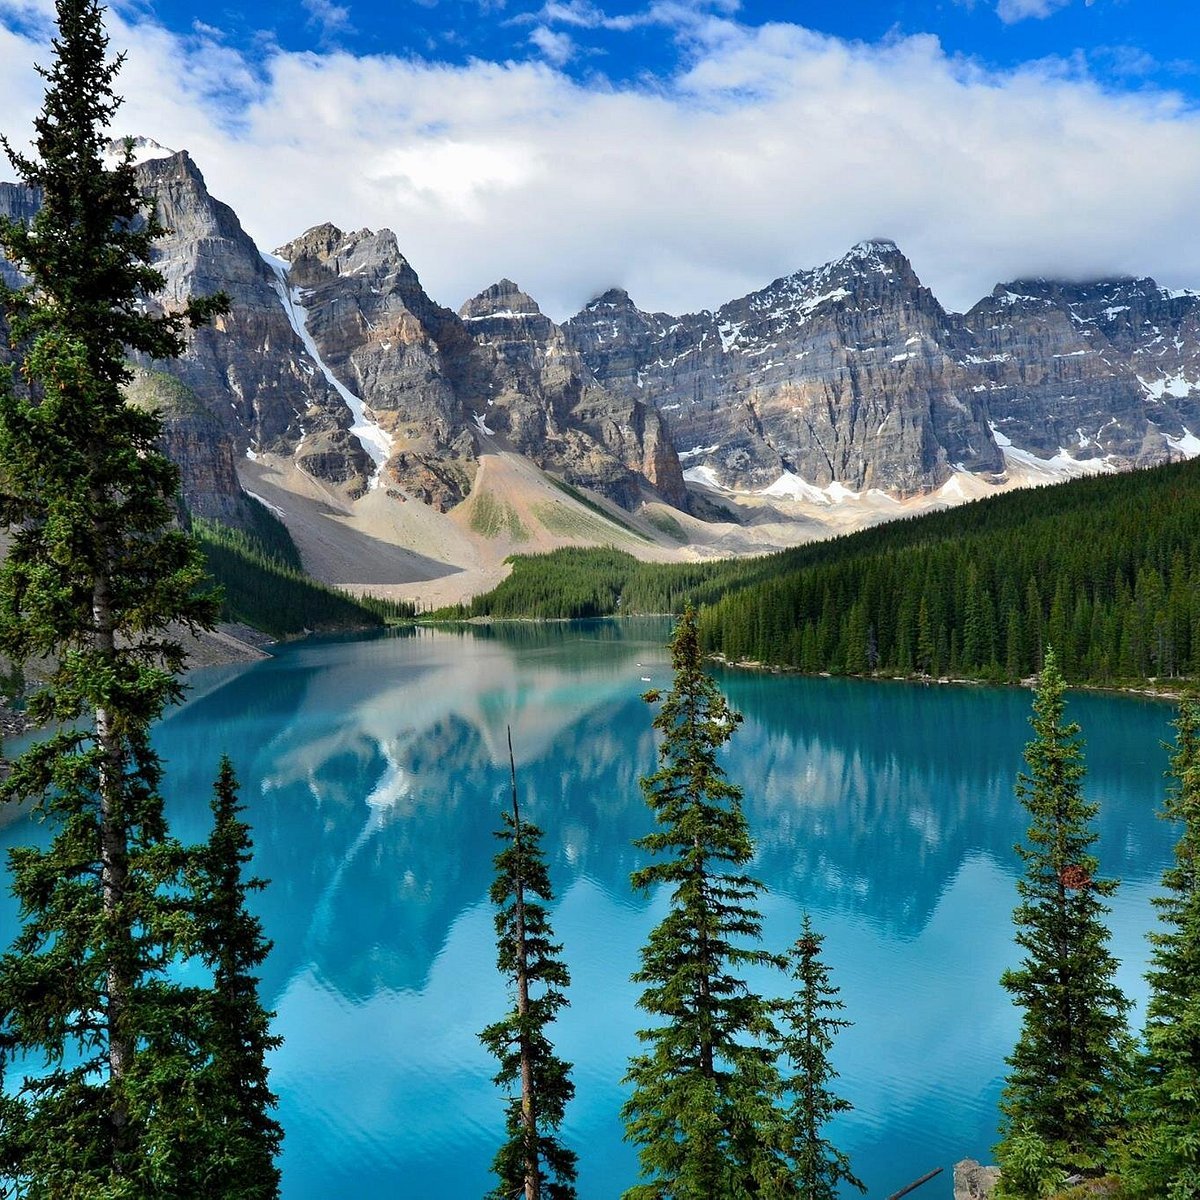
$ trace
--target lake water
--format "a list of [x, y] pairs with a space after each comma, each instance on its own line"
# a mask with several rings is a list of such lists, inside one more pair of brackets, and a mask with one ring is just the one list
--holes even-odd
[[[210, 786], [220, 752], [234, 758], [256, 843], [255, 872], [272, 880], [255, 904], [275, 945], [261, 988], [285, 1042], [271, 1062], [286, 1138], [282, 1164], [285, 1200], [480, 1197], [491, 1185], [489, 1164], [502, 1133], [502, 1103], [476, 1032], [505, 1010], [487, 894], [498, 814], [508, 792], [507, 727], [511, 726], [525, 813], [541, 826], [557, 898], [551, 916], [574, 979], [554, 1040], [573, 1066], [577, 1092], [564, 1137], [580, 1153], [580, 1200], [613, 1200], [636, 1179], [636, 1152], [621, 1140], [622, 1077], [641, 1021], [629, 979], [648, 929], [663, 915], [662, 898], [631, 894], [627, 877], [642, 860], [629, 843], [651, 828], [637, 780], [655, 765], [652, 713], [639, 693], [669, 682], [664, 621], [501, 626], [293, 644], [262, 665], [194, 674], [194, 698], [159, 727], [173, 830], [186, 839], [204, 836]], [[1027, 824], [1012, 790], [1028, 735], [1029, 692], [1013, 689], [928, 687], [721, 672], [720, 683], [745, 718], [724, 759], [730, 777], [744, 787], [770, 946], [785, 949], [810, 911], [853, 1026], [835, 1044], [839, 1092], [856, 1106], [832, 1133], [876, 1198], [965, 1155], [989, 1160], [1005, 1058], [1019, 1020], [996, 980], [1015, 959], [1011, 938], [1016, 842]], [[1102, 872], [1123, 878], [1111, 919], [1123, 986], [1141, 1004], [1151, 899], [1174, 836], [1154, 814], [1161, 799], [1171, 707], [1152, 701], [1077, 694], [1068, 703], [1087, 740], [1088, 794], [1100, 802]], [[0, 831], [0, 848], [42, 837], [42, 830], [24, 820]], [[3, 942], [16, 930], [16, 906], [7, 894], [0, 903]], [[927, 1185], [918, 1195], [949, 1197], [948, 1178]]]

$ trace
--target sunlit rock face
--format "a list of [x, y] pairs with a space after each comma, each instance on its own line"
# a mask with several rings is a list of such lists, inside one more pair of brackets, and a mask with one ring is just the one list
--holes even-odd
[[1118, 279], [1076, 284], [1039, 280], [1003, 284], [963, 316], [944, 311], [893, 242], [862, 242], [842, 258], [815, 271], [798, 272], [716, 310], [679, 317], [641, 311], [619, 288], [600, 295], [564, 326], [569, 341], [608, 388], [649, 401], [669, 418], [686, 472], [697, 481], [743, 491], [778, 488], [782, 479], [816, 487], [877, 488], [899, 496], [937, 489], [957, 470], [998, 478], [1012, 462], [1062, 474], [1146, 464], [1200, 451], [1200, 299], [1189, 293], [1169, 293], [1148, 279]]
[[241, 226], [234, 211], [210, 195], [201, 172], [185, 152], [145, 160], [137, 168], [138, 182], [157, 205], [159, 219], [168, 231], [157, 243], [154, 264], [166, 281], [156, 300], [166, 309], [178, 308], [190, 297], [224, 292], [230, 299], [230, 312], [190, 334], [184, 354], [166, 368], [188, 385], [243, 448], [294, 454], [305, 437], [331, 433], [350, 424], [344, 405], [306, 353], [280, 298], [278, 277]]
[[563, 330], [542, 313], [534, 300], [505, 278], [467, 302], [459, 312], [488, 363], [487, 393], [477, 395], [478, 412], [491, 428], [507, 434], [513, 448], [545, 467], [561, 472], [569, 481], [589, 487], [632, 509], [647, 485], [671, 503], [686, 507], [686, 493], [680, 465], [661, 417], [651, 405], [600, 385], [578, 352], [569, 345]]
[[[270, 452], [292, 459], [302, 471], [354, 499], [376, 483], [399, 488], [444, 512], [469, 495], [486, 430], [502, 437], [487, 448], [511, 449], [630, 508], [649, 492], [684, 506], [687, 496], [675, 450], [656, 409], [602, 388], [553, 323], [512, 283], [504, 280], [466, 305], [462, 317], [430, 299], [390, 230], [345, 232], [329, 224], [315, 227], [269, 255], [262, 255], [229, 207], [212, 197], [193, 159], [144, 139], [134, 139], [138, 183], [154, 202], [166, 231], [156, 245], [154, 264], [165, 280], [154, 307], [170, 312], [191, 297], [224, 292], [231, 311], [189, 335], [185, 353], [169, 364], [137, 363], [144, 370], [161, 368], [180, 380], [207, 411], [215, 459], [202, 467], [204, 437], [197, 426], [178, 447], [188, 453], [188, 479], [205, 477], [208, 497], [230, 454]], [[0, 213], [21, 221], [33, 219], [39, 199], [30, 188], [0, 185]], [[6, 282], [22, 282], [11, 264], [0, 263]]]
[[941, 486], [957, 463], [972, 471], [1002, 471], [1002, 457], [988, 429], [982, 405], [959, 389], [958, 364], [964, 339], [961, 327], [920, 283], [907, 260], [891, 242], [860, 243], [843, 258], [818, 270], [791, 275], [717, 310], [678, 318], [638, 312], [623, 292], [607, 292], [565, 325], [570, 339], [603, 382], [650, 399], [669, 418], [685, 467], [721, 485], [747, 491], [770, 486], [786, 471], [819, 488], [836, 482], [856, 491], [872, 487], [903, 495]]
[[[392, 232], [317, 226], [264, 256], [229, 207], [213, 197], [189, 154], [134, 139], [137, 178], [166, 228], [154, 256], [166, 284], [154, 303], [169, 311], [194, 296], [226, 292], [231, 311], [190, 335], [183, 357], [164, 365], [138, 361], [140, 370], [163, 369], [185, 384], [210, 418], [201, 425], [194, 410], [176, 445], [202, 503], [236, 512], [236, 493], [217, 501], [232, 456], [271, 452], [350, 501], [381, 485], [447, 512], [471, 493], [482, 453], [511, 450], [628, 508], [655, 496], [688, 508], [686, 483], [829, 503], [874, 489], [897, 498], [937, 491], [962, 472], [988, 480], [1043, 481], [1099, 469], [1117, 469], [1200, 453], [1200, 297], [1132, 277], [1075, 283], [1040, 279], [1006, 282], [962, 316], [944, 310], [894, 242], [870, 239], [822, 268], [796, 272], [717, 309], [679, 317], [642, 311], [620, 288], [603, 293], [560, 327], [512, 280], [502, 279], [453, 312], [430, 298]], [[36, 190], [0, 183], [0, 215], [26, 222], [38, 211]], [[0, 276], [12, 286], [23, 282], [13, 264], [0, 261]], [[6, 329], [0, 322], [0, 363], [11, 362]]]

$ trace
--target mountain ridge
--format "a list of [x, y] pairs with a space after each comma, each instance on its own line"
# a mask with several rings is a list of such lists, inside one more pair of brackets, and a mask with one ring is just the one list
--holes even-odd
[[[373, 520], [387, 508], [386, 540], [408, 536], [407, 500], [448, 515], [471, 497], [484, 456], [513, 453], [572, 488], [649, 517], [656, 553], [702, 555], [769, 549], [1030, 483], [1200, 454], [1200, 296], [1131, 277], [1088, 281], [1018, 280], [1000, 284], [962, 315], [944, 309], [893, 240], [869, 238], [820, 268], [793, 272], [715, 309], [679, 316], [644, 312], [619, 287], [603, 292], [560, 326], [510, 279], [501, 279], [453, 311], [430, 298], [393, 232], [315, 226], [270, 254], [262, 253], [228, 206], [211, 196], [194, 160], [144, 139], [135, 143], [138, 177], [169, 229], [155, 257], [167, 283], [156, 303], [170, 309], [188, 295], [224, 290], [233, 298], [231, 313], [193, 337], [183, 357], [168, 367], [211, 416], [175, 433], [186, 495], [200, 514], [237, 522], [238, 507], [266, 476], [326, 507], [332, 520], [351, 520], [371, 492]], [[17, 184], [0, 184], [0, 214], [28, 221], [37, 197]], [[420, 521], [422, 544], [466, 570], [456, 533], [442, 547]], [[528, 516], [543, 501], [516, 504]]]

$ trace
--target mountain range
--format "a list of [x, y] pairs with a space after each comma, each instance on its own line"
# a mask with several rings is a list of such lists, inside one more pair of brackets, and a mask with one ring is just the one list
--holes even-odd
[[[229, 314], [195, 335], [180, 360], [138, 363], [131, 398], [164, 409], [168, 449], [182, 469], [185, 500], [195, 513], [244, 524], [248, 505], [262, 500], [287, 522], [311, 571], [333, 582], [443, 600], [502, 575], [505, 554], [571, 543], [616, 542], [648, 557], [758, 551], [1016, 486], [1200, 454], [1200, 294], [1162, 290], [1152, 279], [1017, 280], [1002, 284], [963, 315], [944, 310], [894, 242], [865, 240], [832, 264], [787, 275], [718, 309], [680, 316], [642, 311], [624, 290], [608, 290], [560, 326], [511, 280], [502, 279], [453, 311], [430, 299], [392, 232], [314, 227], [268, 255], [260, 251], [230, 208], [212, 196], [191, 156], [135, 139], [138, 178], [167, 228], [156, 257], [166, 285], [154, 302], [169, 310], [189, 296], [224, 290], [232, 300]], [[37, 211], [37, 193], [17, 184], [0, 184], [0, 214], [26, 221]], [[14, 265], [0, 262], [6, 282], [20, 282]]]

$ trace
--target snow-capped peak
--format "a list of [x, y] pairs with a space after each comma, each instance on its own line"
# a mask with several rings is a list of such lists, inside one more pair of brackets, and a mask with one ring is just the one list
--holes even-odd
[[845, 260], [864, 259], [877, 259], [884, 256], [890, 256], [899, 253], [899, 248], [893, 240], [884, 238], [873, 238], [860, 241], [853, 246], [844, 257]]
[[[132, 152], [132, 163], [135, 167], [145, 162], [174, 156], [177, 152], [147, 137], [139, 136], [130, 139]], [[113, 169], [123, 161], [126, 139], [119, 138], [109, 141], [104, 158], [105, 166], [109, 169]]]

